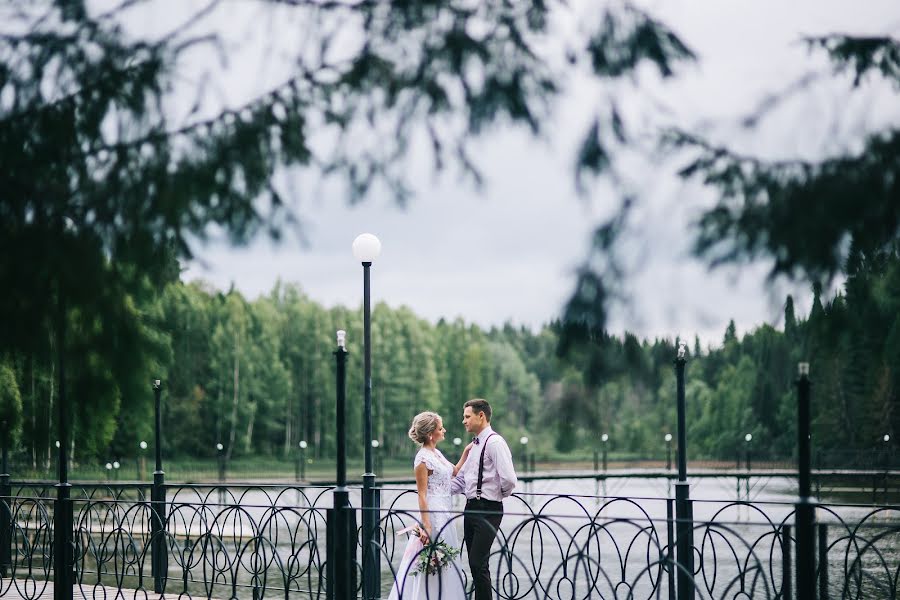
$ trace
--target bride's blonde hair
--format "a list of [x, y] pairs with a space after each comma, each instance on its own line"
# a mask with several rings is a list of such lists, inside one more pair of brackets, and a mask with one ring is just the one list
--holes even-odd
[[408, 434], [411, 440], [420, 445], [422, 445], [429, 441], [430, 437], [438, 427], [439, 422], [441, 418], [437, 413], [428, 411], [417, 414], [413, 419]]

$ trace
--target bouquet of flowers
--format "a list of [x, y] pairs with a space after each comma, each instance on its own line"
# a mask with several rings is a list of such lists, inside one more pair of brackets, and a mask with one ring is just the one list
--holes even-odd
[[444, 569], [454, 559], [460, 554], [460, 549], [452, 547], [442, 540], [425, 545], [419, 553], [416, 568], [412, 575], [415, 576], [421, 573], [429, 575], [433, 575], [438, 573]]

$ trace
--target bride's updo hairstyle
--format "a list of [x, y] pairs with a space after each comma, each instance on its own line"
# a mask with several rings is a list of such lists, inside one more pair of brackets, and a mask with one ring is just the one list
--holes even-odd
[[427, 411], [418, 414], [414, 417], [410, 428], [408, 434], [413, 441], [419, 445], [423, 445], [428, 442], [430, 437], [437, 429], [440, 417], [437, 413]]

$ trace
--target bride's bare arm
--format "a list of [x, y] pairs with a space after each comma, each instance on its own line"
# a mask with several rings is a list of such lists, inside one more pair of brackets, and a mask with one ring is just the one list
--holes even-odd
[[474, 444], [470, 442], [465, 448], [458, 462], [453, 469], [453, 476], [455, 477], [463, 467], [466, 461], [472, 446]]
[[415, 468], [415, 475], [417, 487], [418, 502], [420, 513], [420, 519], [424, 530], [423, 543], [430, 537], [431, 531], [430, 515], [427, 500], [428, 477], [430, 473], [425, 462], [418, 464]]

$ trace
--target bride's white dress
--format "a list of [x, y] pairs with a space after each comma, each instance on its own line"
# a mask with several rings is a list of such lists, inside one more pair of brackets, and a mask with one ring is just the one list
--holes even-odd
[[[414, 576], [423, 545], [417, 536], [411, 534], [399, 567], [394, 573], [395, 581], [388, 600], [466, 600], [465, 587], [467, 577], [458, 558], [435, 575], [427, 575], [419, 573]], [[461, 527], [461, 518], [453, 519], [459, 515], [452, 513], [451, 484], [453, 466], [439, 451], [422, 448], [416, 455], [413, 468], [424, 462], [432, 473], [428, 478], [427, 501], [432, 529], [432, 536], [442, 540], [451, 547], [461, 548], [456, 528]]]

